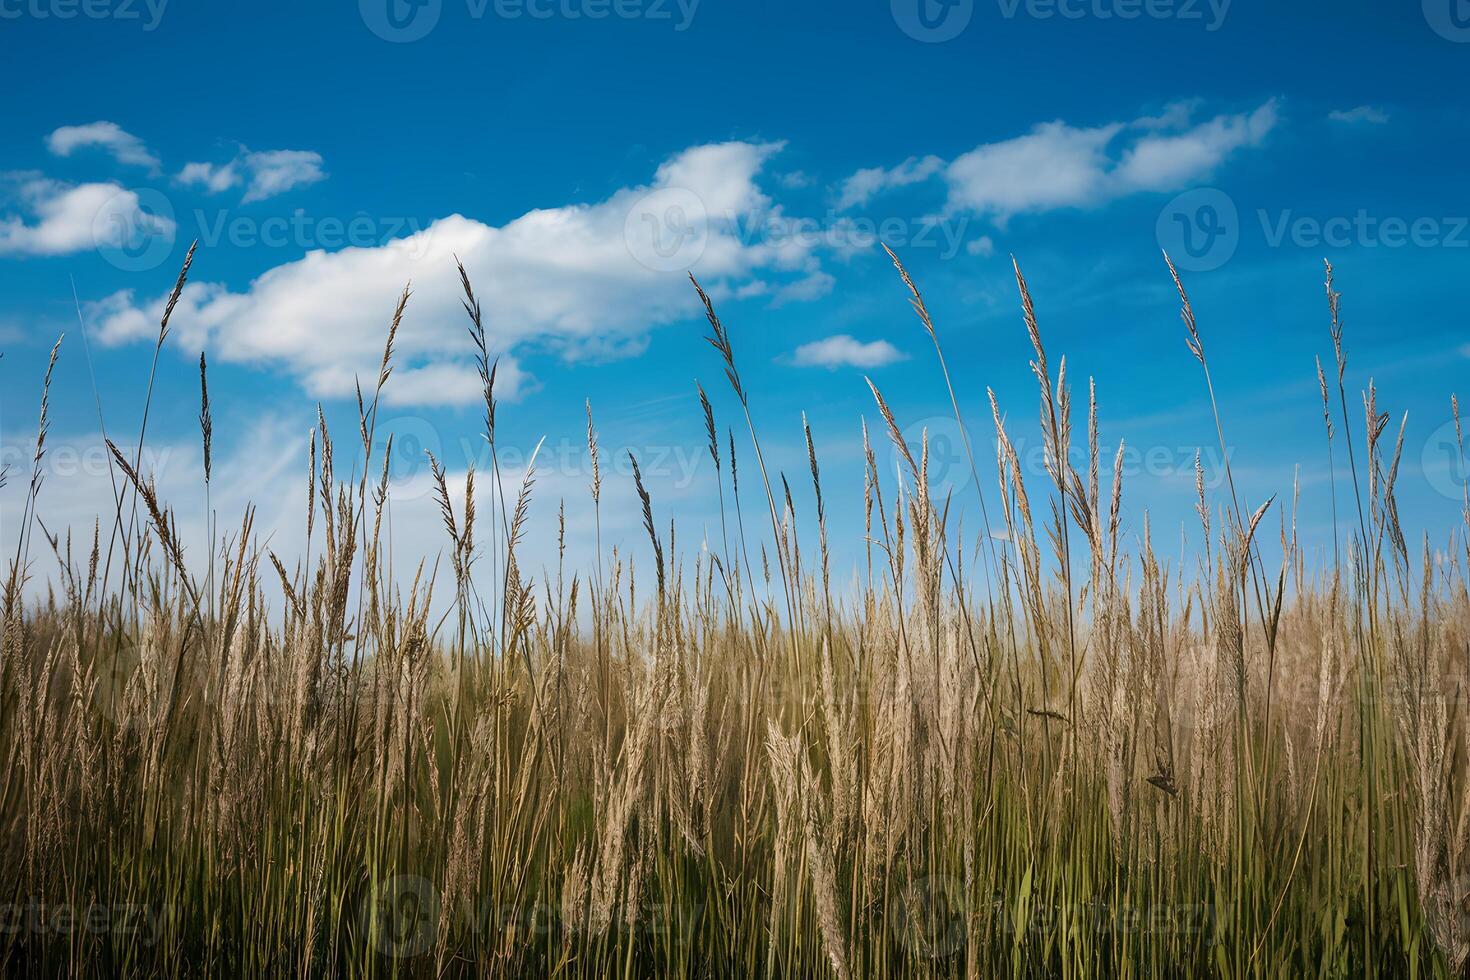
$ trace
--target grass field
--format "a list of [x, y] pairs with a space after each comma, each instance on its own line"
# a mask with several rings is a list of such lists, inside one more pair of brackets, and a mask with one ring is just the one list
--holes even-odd
[[[380, 391], [394, 382], [391, 329], [378, 378], [365, 381], [357, 432], [316, 431], [309, 461], [308, 553], [276, 556], [242, 514], [209, 554], [184, 548], [165, 501], [139, 466], [145, 433], [111, 447], [118, 496], [98, 501], [99, 527], [55, 538], [36, 518], [48, 423], [49, 373], [37, 440], [28, 502], [6, 583], [0, 685], [0, 965], [9, 974], [188, 977], [225, 975], [705, 977], [1464, 976], [1470, 949], [1470, 839], [1465, 742], [1470, 613], [1462, 551], [1436, 561], [1401, 530], [1394, 493], [1402, 442], [1372, 392], [1347, 391], [1339, 302], [1329, 269], [1323, 316], [1322, 450], [1333, 462], [1337, 549], [1314, 568], [1297, 545], [1294, 500], [1240, 500], [1230, 478], [1197, 501], [1207, 547], [1182, 567], [1155, 554], [1146, 528], [1120, 528], [1121, 460], [1099, 458], [1094, 396], [1076, 405], [1064, 362], [1047, 350], [1019, 269], [1020, 305], [1034, 348], [1048, 478], [1026, 480], [994, 400], [958, 376], [950, 392], [975, 472], [1000, 472], [964, 502], [930, 495], [927, 446], [910, 444], [875, 386], [878, 429], [867, 433], [866, 527], [827, 527], [818, 452], [806, 436], [818, 508], [797, 531], [789, 489], [771, 479], [748, 411], [735, 418], [732, 440], [700, 391], [723, 517], [719, 547], [687, 553], [634, 463], [648, 539], [644, 548], [542, 576], [519, 560], [526, 538], [559, 533], [550, 520], [527, 521], [535, 475], [471, 474], [490, 489], [488, 514], [451, 491], [434, 460], [445, 533], [437, 571], [396, 582], [383, 552], [384, 461], [341, 481], [335, 452], [372, 454]], [[471, 346], [484, 380], [486, 437], [495, 445], [495, 375], [470, 278], [463, 278]], [[690, 292], [707, 312], [713, 359], [745, 407], [738, 344], [702, 290]], [[1172, 346], [1158, 357], [1196, 370], [1209, 400], [1208, 332], [1179, 285], [1188, 353]], [[827, 542], [866, 540], [855, 589], [834, 584]], [[894, 290], [907, 290], [948, 384], [941, 335], [901, 266]], [[590, 406], [587, 435], [594, 476], [580, 507], [598, 512], [604, 468]], [[207, 494], [212, 424], [205, 387], [200, 411]], [[897, 451], [904, 471], [898, 482], [874, 458]]]

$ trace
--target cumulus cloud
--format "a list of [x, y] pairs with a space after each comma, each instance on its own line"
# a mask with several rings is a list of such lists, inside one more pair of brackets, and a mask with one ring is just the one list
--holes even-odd
[[843, 334], [833, 336], [799, 346], [790, 357], [795, 366], [834, 369], [843, 367], [872, 368], [888, 365], [905, 359], [905, 355], [885, 339], [864, 343], [849, 335]]
[[318, 182], [326, 178], [322, 156], [314, 151], [294, 150], [278, 150], [254, 152], [244, 150], [228, 163], [191, 162], [185, 165], [176, 177], [180, 183], [198, 186], [211, 193], [219, 193], [245, 183], [244, 203], [265, 200], [294, 188]]
[[156, 171], [160, 162], [147, 148], [141, 139], [127, 132], [115, 123], [107, 121], [97, 121], [90, 124], [59, 127], [47, 137], [47, 147], [52, 154], [66, 158], [76, 150], [89, 147], [100, 148], [112, 155], [119, 163], [146, 167]]
[[1092, 127], [1077, 127], [1060, 120], [1041, 123], [1022, 136], [978, 146], [947, 163], [935, 157], [912, 157], [892, 169], [874, 168], [858, 171], [844, 183], [842, 200], [849, 204], [864, 203], [876, 193], [938, 177], [946, 183], [948, 193], [945, 211], [981, 214], [1002, 224], [1013, 215], [1073, 207], [1093, 207], [1136, 192], [1173, 190], [1209, 175], [1237, 150], [1261, 144], [1280, 118], [1274, 99], [1247, 113], [1220, 115], [1201, 123], [1192, 122], [1198, 103], [1177, 102], [1158, 115]]
[[28, 177], [19, 185], [18, 198], [27, 215], [12, 214], [0, 216], [0, 254], [50, 256], [70, 254], [101, 246], [122, 244], [140, 233], [170, 234], [174, 226], [172, 220], [162, 215], [149, 214], [141, 208], [138, 193], [112, 183], [89, 183], [74, 186], [38, 177]]
[[[377, 247], [308, 252], [303, 258], [271, 269], [240, 291], [218, 282], [196, 281], [186, 286], [172, 321], [174, 336], [188, 349], [208, 348], [219, 361], [258, 365], [290, 374], [315, 398], [350, 397], [357, 378], [375, 378], [389, 317], [406, 282], [414, 288], [397, 341], [397, 367], [385, 395], [399, 404], [467, 404], [480, 397], [467, 339], [455, 258], [464, 261], [483, 306], [492, 356], [501, 356], [500, 392], [510, 398], [528, 382], [516, 357], [527, 350], [550, 351], [567, 358], [615, 356], [638, 350], [649, 328], [697, 313], [684, 271], [692, 268], [717, 300], [755, 281], [767, 281], [772, 295], [788, 300], [809, 299], [831, 287], [816, 263], [816, 243], [798, 239], [752, 239], [739, 233], [741, 222], [773, 209], [755, 179], [780, 145], [735, 142], [691, 148], [664, 162], [648, 185], [620, 189], [601, 202], [536, 209], [498, 227], [456, 214]], [[91, 306], [101, 340], [116, 345], [153, 337], [165, 297], [141, 298], [124, 290]], [[662, 236], [677, 232], [670, 255], [682, 264], [664, 267], [639, 239], [650, 217]]]
[[1390, 120], [1389, 114], [1381, 108], [1369, 105], [1363, 105], [1347, 110], [1337, 110], [1329, 113], [1329, 120], [1349, 124], [1365, 123], [1370, 124], [1387, 124]]

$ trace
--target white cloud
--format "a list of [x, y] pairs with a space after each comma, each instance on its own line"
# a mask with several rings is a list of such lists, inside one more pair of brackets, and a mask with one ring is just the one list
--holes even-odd
[[773, 302], [774, 307], [794, 302], [807, 302], [819, 299], [830, 294], [835, 286], [835, 278], [824, 271], [816, 271], [803, 278], [787, 284], [777, 289]]
[[1362, 105], [1349, 110], [1337, 110], [1329, 113], [1329, 119], [1333, 121], [1350, 124], [1364, 123], [1375, 124], [1387, 124], [1390, 120], [1390, 116], [1384, 109], [1369, 105]]
[[989, 257], [993, 255], [995, 250], [993, 239], [989, 236], [981, 236], [980, 238], [972, 240], [966, 244], [966, 249], [967, 253], [973, 256]]
[[1132, 190], [1172, 190], [1198, 177], [1206, 176], [1235, 150], [1260, 144], [1279, 121], [1275, 101], [1266, 103], [1249, 114], [1221, 116], [1176, 135], [1165, 136], [1151, 135], [1140, 140], [1127, 150], [1114, 175], [1120, 184], [1119, 194]]
[[921, 158], [911, 157], [893, 168], [876, 167], [859, 170], [844, 182], [837, 207], [842, 210], [866, 204], [877, 192], [921, 182], [940, 172], [944, 166], [944, 160], [932, 155]]
[[47, 147], [52, 154], [63, 157], [69, 157], [75, 150], [86, 147], [99, 147], [112, 155], [119, 163], [141, 166], [154, 170], [158, 169], [159, 161], [147, 148], [141, 139], [125, 131], [114, 122], [98, 121], [90, 124], [59, 127], [47, 137]]
[[991, 214], [1002, 220], [1016, 213], [1076, 205], [1103, 197], [1107, 182], [1107, 146], [1122, 129], [1121, 123], [1089, 129], [1073, 128], [1059, 121], [1038, 125], [1030, 134], [998, 143], [983, 145], [959, 157], [944, 171], [949, 187], [949, 211], [966, 210]]
[[[315, 398], [349, 397], [359, 376], [367, 384], [375, 377], [389, 317], [405, 283], [412, 282], [413, 292], [397, 341], [398, 365], [385, 395], [403, 404], [467, 404], [479, 398], [454, 258], [463, 260], [482, 303], [492, 355], [501, 355], [501, 392], [510, 397], [526, 382], [515, 356], [529, 348], [568, 356], [614, 356], [637, 351], [649, 328], [699, 313], [683, 269], [691, 266], [718, 301], [757, 279], [769, 280], [773, 295], [790, 286], [786, 299], [807, 299], [831, 287], [817, 265], [815, 241], [743, 239], [734, 223], [772, 208], [755, 179], [780, 144], [731, 143], [691, 148], [664, 162], [649, 185], [618, 190], [604, 201], [533, 210], [499, 227], [458, 215], [441, 218], [417, 233], [374, 247], [312, 252], [266, 272], [241, 292], [220, 283], [195, 280], [185, 289], [172, 322], [174, 335], [187, 349], [209, 348], [214, 358], [288, 372]], [[675, 190], [704, 207], [710, 222], [701, 227], [687, 266], [659, 271], [641, 261], [629, 235], [652, 193]], [[153, 337], [164, 297], [142, 300], [126, 290], [91, 306], [102, 341], [115, 344]], [[196, 277], [205, 272], [206, 256], [194, 266]]]
[[1093, 127], [1076, 127], [1060, 120], [1042, 123], [1024, 135], [976, 147], [946, 164], [935, 157], [912, 157], [893, 169], [873, 168], [856, 172], [844, 185], [843, 202], [863, 202], [878, 192], [939, 176], [948, 184], [947, 213], [968, 212], [988, 216], [1001, 225], [1013, 215], [1073, 207], [1093, 207], [1136, 192], [1172, 190], [1206, 177], [1238, 149], [1259, 145], [1278, 123], [1277, 103], [1272, 99], [1249, 113], [1221, 115], [1200, 124], [1191, 124], [1197, 102], [1175, 102], [1160, 115]]
[[314, 151], [294, 150], [278, 150], [254, 152], [243, 149], [234, 159], [226, 163], [193, 162], [186, 164], [175, 178], [181, 183], [199, 186], [210, 193], [220, 193], [243, 183], [247, 184], [242, 203], [264, 200], [294, 188], [318, 182], [326, 178], [322, 156]]
[[796, 366], [835, 369], [841, 367], [870, 368], [878, 367], [904, 360], [906, 356], [885, 339], [864, 343], [844, 333], [799, 346], [792, 354], [791, 360]]
[[0, 254], [54, 256], [84, 251], [103, 245], [123, 243], [142, 229], [155, 234], [167, 234], [173, 231], [172, 219], [146, 213], [140, 207], [138, 194], [113, 183], [91, 183], [73, 186], [38, 177], [25, 180], [19, 188], [19, 197], [34, 220], [29, 222], [24, 217], [12, 214], [0, 217]]
[[182, 184], [200, 186], [210, 193], [218, 193], [240, 184], [241, 179], [235, 160], [230, 163], [219, 165], [206, 162], [194, 162], [187, 164], [175, 178]]
[[1162, 112], [1155, 116], [1146, 116], [1138, 118], [1134, 123], [1137, 128], [1156, 130], [1175, 130], [1184, 128], [1191, 122], [1193, 115], [1203, 103], [1202, 99], [1181, 100], [1168, 104]]
[[248, 202], [266, 199], [295, 187], [318, 182], [326, 177], [322, 169], [323, 160], [320, 154], [310, 151], [277, 150], [246, 154], [243, 162], [252, 175], [243, 200]]

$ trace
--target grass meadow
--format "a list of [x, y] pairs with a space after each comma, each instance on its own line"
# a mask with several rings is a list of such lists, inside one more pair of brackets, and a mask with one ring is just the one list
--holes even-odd
[[[142, 461], [147, 429], [108, 443], [115, 488], [94, 530], [45, 526], [43, 475], [52, 378], [35, 379], [41, 396], [34, 458], [3, 477], [29, 486], [4, 584], [0, 699], [0, 971], [29, 976], [654, 977], [1464, 977], [1470, 950], [1470, 837], [1465, 704], [1470, 667], [1466, 531], [1435, 553], [1402, 528], [1394, 494], [1403, 439], [1372, 391], [1349, 390], [1340, 301], [1328, 268], [1322, 311], [1321, 450], [1332, 463], [1336, 548], [1315, 562], [1298, 546], [1294, 499], [1243, 500], [1229, 478], [1196, 500], [1204, 547], [1182, 564], [1155, 552], [1147, 526], [1122, 528], [1123, 458], [1099, 458], [1096, 394], [1066, 375], [1017, 268], [1020, 318], [1032, 341], [1046, 474], [1025, 473], [984, 379], [951, 374], [919, 289], [895, 259], [894, 303], [908, 297], [949, 392], [981, 495], [958, 501], [930, 493], [927, 444], [909, 442], [878, 388], [866, 447], [865, 527], [827, 526], [819, 446], [784, 468], [813, 481], [817, 507], [798, 514], [761, 445], [740, 371], [740, 339], [696, 282], [689, 290], [738, 411], [718, 420], [704, 390], [690, 429], [707, 433], [723, 519], [710, 550], [687, 550], [633, 461], [647, 537], [636, 551], [600, 553], [590, 567], [524, 568], [524, 542], [561, 533], [545, 504], [531, 521], [535, 471], [473, 473], [461, 498], [431, 460], [444, 527], [415, 576], [394, 575], [384, 551], [389, 475], [373, 434], [408, 293], [392, 316], [378, 378], [363, 380], [354, 430], [317, 429], [299, 473], [310, 487], [305, 554], [276, 555], [247, 514], [221, 515], [213, 547], [184, 542]], [[1200, 397], [1213, 402], [1208, 314], [1197, 317], [1176, 274], [1186, 344], [1157, 355], [1199, 375]], [[496, 445], [495, 367], [470, 275], [463, 275], [468, 352], [481, 369], [484, 436]], [[594, 476], [576, 507], [599, 516], [606, 465], [589, 405], [586, 442]], [[862, 541], [854, 587], [836, 581], [827, 543]], [[201, 495], [209, 493], [212, 421], [201, 357]], [[186, 261], [160, 325], [153, 372], [190, 266]], [[346, 476], [334, 456], [371, 461]]]

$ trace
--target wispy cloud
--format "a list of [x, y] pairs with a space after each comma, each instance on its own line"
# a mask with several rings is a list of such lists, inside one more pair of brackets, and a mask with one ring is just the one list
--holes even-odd
[[182, 184], [199, 186], [210, 193], [220, 193], [239, 184], [241, 177], [235, 161], [219, 165], [206, 162], [191, 162], [181, 170], [176, 179]]
[[1168, 191], [1210, 174], [1234, 152], [1242, 148], [1258, 146], [1276, 125], [1279, 117], [1276, 103], [1271, 100], [1249, 114], [1221, 115], [1201, 124], [1177, 133], [1165, 135], [1154, 133], [1139, 140], [1126, 150], [1119, 165], [1110, 176], [1114, 184], [1113, 193], [1119, 196], [1136, 191]]
[[95, 147], [104, 150], [120, 163], [145, 167], [155, 171], [159, 168], [159, 159], [150, 152], [141, 139], [127, 132], [114, 122], [98, 121], [89, 124], [59, 127], [48, 136], [46, 142], [49, 151], [56, 156], [68, 157], [78, 149]]
[[861, 169], [845, 182], [841, 199], [846, 206], [864, 203], [877, 193], [938, 177], [948, 186], [946, 211], [975, 213], [1003, 223], [1014, 215], [1066, 208], [1093, 207], [1133, 193], [1172, 190], [1208, 176], [1238, 149], [1260, 145], [1280, 120], [1277, 103], [1274, 99], [1247, 113], [1219, 115], [1200, 124], [1192, 121], [1197, 103], [1178, 102], [1159, 115], [1091, 127], [1077, 127], [1062, 121], [1043, 122], [1022, 136], [980, 145], [947, 163], [934, 156], [912, 157], [894, 167]]
[[1351, 109], [1334, 111], [1329, 114], [1329, 119], [1333, 121], [1348, 124], [1387, 124], [1390, 120], [1390, 115], [1384, 109], [1369, 105], [1361, 105]]
[[845, 367], [862, 368], [873, 368], [887, 365], [906, 359], [905, 355], [887, 340], [863, 342], [843, 333], [799, 346], [790, 357], [795, 366], [834, 369]]
[[252, 175], [243, 200], [247, 202], [266, 199], [296, 187], [314, 183], [324, 179], [326, 175], [322, 168], [323, 160], [320, 154], [311, 151], [277, 150], [246, 154], [243, 162]]
[[242, 201], [246, 203], [268, 199], [294, 188], [318, 182], [326, 178], [322, 156], [314, 151], [294, 150], [278, 150], [254, 152], [244, 150], [227, 163], [193, 162], [186, 164], [175, 178], [181, 183], [200, 187], [210, 193], [219, 193], [242, 184], [247, 185]]
[[941, 158], [932, 155], [921, 158], [911, 157], [893, 168], [876, 167], [859, 170], [844, 182], [838, 202], [838, 209], [843, 210], [865, 204], [877, 193], [884, 190], [906, 186], [924, 181], [938, 173], [944, 168], [945, 164]]

